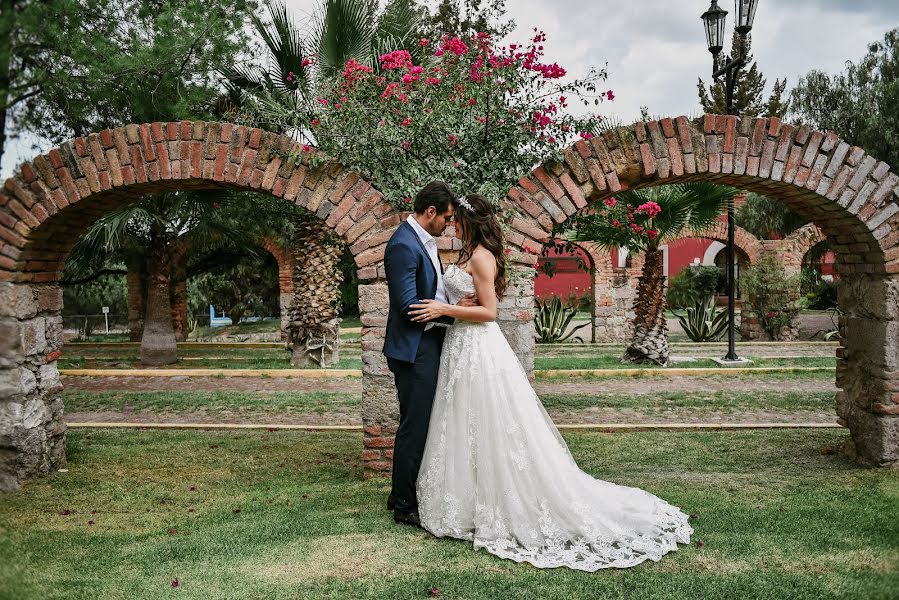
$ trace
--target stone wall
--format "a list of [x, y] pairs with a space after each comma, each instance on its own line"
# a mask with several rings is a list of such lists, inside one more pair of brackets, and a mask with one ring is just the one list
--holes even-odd
[[62, 292], [57, 284], [31, 285], [0, 282], [0, 392], [0, 471], [0, 490], [16, 489], [25, 478], [47, 473], [63, 464], [65, 457], [64, 445], [66, 429], [63, 419], [62, 387], [56, 364], [63, 342], [63, 326], [60, 311], [62, 307]]

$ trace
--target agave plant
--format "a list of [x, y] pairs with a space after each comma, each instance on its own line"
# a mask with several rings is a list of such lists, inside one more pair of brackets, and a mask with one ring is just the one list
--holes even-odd
[[544, 302], [537, 300], [537, 312], [534, 320], [536, 332], [536, 343], [561, 343], [573, 338], [580, 343], [584, 341], [579, 337], [573, 337], [576, 332], [590, 324], [585, 323], [568, 330], [570, 324], [577, 312], [575, 308], [564, 306], [560, 298], [554, 296], [551, 300]]
[[716, 310], [713, 296], [709, 296], [704, 300], [699, 300], [692, 306], [686, 308], [686, 314], [673, 313], [678, 317], [681, 327], [690, 339], [695, 342], [704, 342], [717, 341], [724, 333], [728, 323], [726, 310]]

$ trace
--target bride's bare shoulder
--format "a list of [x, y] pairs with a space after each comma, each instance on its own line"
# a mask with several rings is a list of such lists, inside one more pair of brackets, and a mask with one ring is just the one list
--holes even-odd
[[470, 262], [472, 269], [477, 269], [481, 271], [490, 271], [494, 269], [496, 264], [495, 258], [491, 252], [482, 246], [478, 246], [473, 250]]

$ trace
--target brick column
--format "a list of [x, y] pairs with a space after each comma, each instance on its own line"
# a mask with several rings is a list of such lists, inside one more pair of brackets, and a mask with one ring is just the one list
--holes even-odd
[[189, 333], [187, 298], [187, 281], [182, 281], [173, 285], [171, 293], [172, 322], [175, 335], [176, 341], [181, 342], [186, 341]]
[[140, 341], [143, 334], [145, 307], [145, 294], [144, 283], [140, 273], [136, 271], [129, 269], [127, 276], [128, 298], [128, 313], [129, 337], [130, 341]]
[[391, 473], [394, 439], [399, 419], [399, 406], [393, 376], [389, 371], [383, 349], [389, 303], [387, 284], [382, 279], [359, 286], [359, 307], [362, 326], [361, 342], [363, 369], [363, 396], [362, 400], [363, 438], [363, 460], [366, 477]]
[[62, 292], [58, 285], [16, 284], [1, 282], [0, 287], [0, 353], [3, 357], [0, 363], [0, 490], [16, 490], [25, 478], [48, 473], [65, 461], [64, 444], [66, 427], [63, 418], [62, 386], [56, 364], [63, 342], [63, 326], [60, 311], [62, 307]]
[[601, 343], [616, 342], [628, 342], [632, 334], [632, 321], [634, 317], [633, 305], [636, 297], [636, 291], [642, 269], [643, 261], [642, 255], [631, 255], [631, 267], [612, 267], [610, 255], [595, 256], [596, 278], [594, 304], [594, 312], [596, 323], [596, 340]]

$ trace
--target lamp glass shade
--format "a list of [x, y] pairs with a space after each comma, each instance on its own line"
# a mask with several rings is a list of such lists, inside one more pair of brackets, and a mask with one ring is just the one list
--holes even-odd
[[707, 42], [708, 49], [713, 55], [717, 55], [722, 50], [724, 37], [727, 12], [719, 7], [716, 0], [712, 0], [710, 7], [701, 17], [704, 22], [704, 26]]
[[752, 29], [756, 11], [758, 6], [758, 0], [735, 0], [735, 6], [737, 22], [735, 28], [736, 32], [742, 35], [748, 34]]

